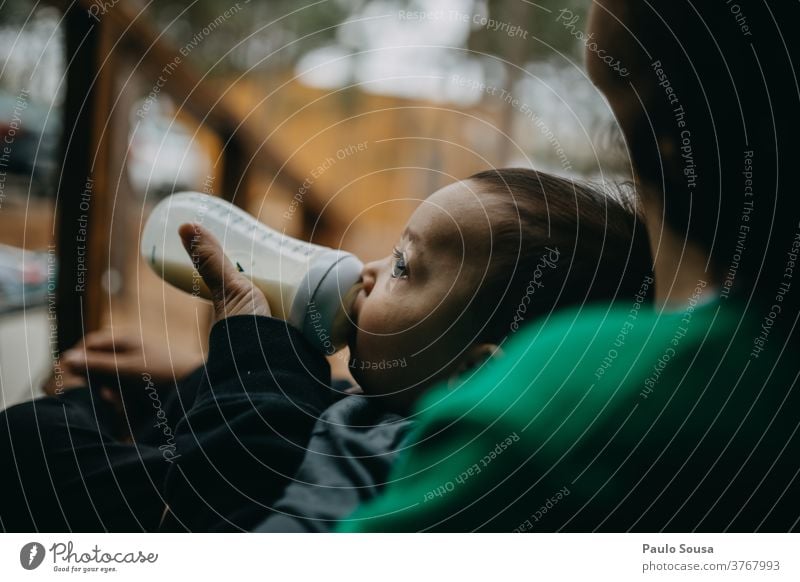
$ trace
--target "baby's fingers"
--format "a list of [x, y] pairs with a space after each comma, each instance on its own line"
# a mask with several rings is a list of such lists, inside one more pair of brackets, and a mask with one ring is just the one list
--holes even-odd
[[185, 249], [192, 259], [192, 263], [210, 291], [217, 320], [237, 315], [271, 315], [265, 296], [248, 279], [239, 272], [227, 258], [219, 242], [213, 234], [199, 224], [184, 224], [178, 229]]

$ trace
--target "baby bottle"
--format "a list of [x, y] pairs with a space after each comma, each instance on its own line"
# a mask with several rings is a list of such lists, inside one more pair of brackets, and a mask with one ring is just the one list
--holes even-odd
[[268, 300], [273, 316], [283, 319], [300, 331], [315, 348], [329, 355], [345, 345], [351, 326], [349, 311], [355, 298], [363, 265], [353, 254], [294, 239], [263, 224], [244, 211], [222, 199], [195, 192], [172, 194], [157, 204], [147, 221], [142, 234], [141, 251], [143, 257], [156, 273], [166, 281], [188, 293], [208, 299], [211, 295], [183, 246], [178, 231], [180, 225], [187, 223], [200, 223], [218, 238], [228, 259], [262, 291]]

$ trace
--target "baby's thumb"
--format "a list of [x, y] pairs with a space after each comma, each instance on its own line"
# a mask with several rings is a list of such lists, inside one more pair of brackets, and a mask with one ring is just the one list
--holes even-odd
[[199, 224], [181, 224], [179, 231], [184, 247], [189, 255], [195, 268], [210, 291], [217, 319], [238, 315], [252, 314], [261, 315], [270, 315], [269, 306], [260, 291], [256, 292], [250, 280], [240, 273], [226, 257], [220, 243], [212, 233]]
[[184, 247], [189, 255], [195, 268], [206, 284], [215, 302], [225, 296], [224, 287], [239, 278], [239, 274], [225, 256], [221, 245], [214, 235], [199, 224], [184, 224], [180, 226], [179, 231]]

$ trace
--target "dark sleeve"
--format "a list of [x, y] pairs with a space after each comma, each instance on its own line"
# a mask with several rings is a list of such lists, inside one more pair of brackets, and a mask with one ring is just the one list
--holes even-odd
[[193, 404], [176, 426], [174, 438], [161, 446], [165, 462], [170, 464], [164, 488], [165, 503], [169, 506], [161, 527], [165, 530], [218, 531], [247, 529], [262, 520], [299, 466], [316, 420], [331, 401], [330, 370], [326, 359], [310, 347], [298, 332], [281, 320], [266, 317], [238, 316], [218, 322], [211, 330], [208, 361]]

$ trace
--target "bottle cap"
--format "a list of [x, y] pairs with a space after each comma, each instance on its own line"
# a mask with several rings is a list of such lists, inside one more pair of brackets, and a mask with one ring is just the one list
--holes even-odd
[[329, 250], [316, 257], [301, 283], [293, 300], [288, 322], [300, 330], [306, 339], [317, 349], [327, 355], [331, 355], [344, 345], [347, 334], [341, 329], [342, 325], [350, 323], [347, 317], [336, 317], [343, 311], [348, 311], [354, 298], [350, 291], [358, 282], [361, 276], [363, 265], [359, 259], [347, 252], [336, 250]]

